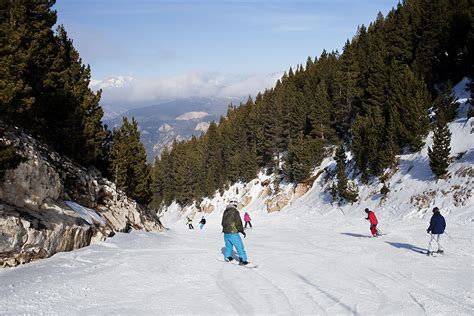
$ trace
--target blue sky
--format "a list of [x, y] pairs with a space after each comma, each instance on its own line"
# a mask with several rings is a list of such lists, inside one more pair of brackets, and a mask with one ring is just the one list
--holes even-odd
[[64, 25], [85, 63], [92, 65], [92, 78], [101, 80], [113, 76], [131, 76], [135, 78], [167, 78], [189, 73], [201, 73], [232, 74], [234, 79], [257, 74], [261, 75], [279, 73], [299, 63], [305, 63], [308, 56], [319, 56], [322, 50], [341, 49], [346, 39], [353, 36], [358, 25], [371, 23], [380, 10], [384, 15], [399, 2], [395, 0], [323, 0], [303, 1], [280, 0], [270, 1], [210, 0], [204, 1], [180, 0], [174, 1], [148, 0], [58, 0], [54, 8], [58, 13], [58, 22]]

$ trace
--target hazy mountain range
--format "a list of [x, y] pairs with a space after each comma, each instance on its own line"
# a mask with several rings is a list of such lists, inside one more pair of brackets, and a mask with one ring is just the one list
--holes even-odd
[[219, 120], [220, 116], [226, 114], [229, 103], [237, 104], [241, 101], [237, 98], [217, 98], [191, 97], [149, 106], [131, 109], [117, 115], [111, 115], [107, 108], [104, 109], [106, 113], [104, 122], [110, 129], [121, 126], [123, 116], [130, 119], [133, 117], [137, 120], [141, 134], [141, 139], [146, 149], [148, 162], [152, 162], [155, 156], [160, 154], [164, 147], [171, 145], [174, 139], [181, 140], [189, 138], [193, 135], [197, 136], [206, 131], [210, 122]]

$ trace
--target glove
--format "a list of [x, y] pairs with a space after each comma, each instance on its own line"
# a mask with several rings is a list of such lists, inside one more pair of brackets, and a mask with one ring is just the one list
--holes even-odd
[[425, 231], [428, 233], [430, 233], [430, 230], [428, 229]]
[[242, 233], [244, 237], [245, 238], [246, 238], [246, 234], [247, 233], [243, 232]]

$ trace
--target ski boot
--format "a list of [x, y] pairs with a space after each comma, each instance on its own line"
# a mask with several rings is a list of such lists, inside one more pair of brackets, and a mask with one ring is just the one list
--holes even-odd
[[249, 263], [246, 261], [244, 261], [241, 259], [240, 258], [239, 265], [246, 265]]
[[234, 260], [233, 257], [229, 256], [231, 257], [227, 257], [226, 260], [228, 262], [230, 262]]

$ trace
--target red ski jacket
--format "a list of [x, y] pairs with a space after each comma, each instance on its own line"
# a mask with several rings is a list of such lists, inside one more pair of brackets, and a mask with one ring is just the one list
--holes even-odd
[[368, 214], [368, 216], [369, 217], [365, 218], [369, 220], [371, 225], [377, 225], [378, 223], [378, 221], [376, 217], [374, 212], [373, 211], [369, 211]]

